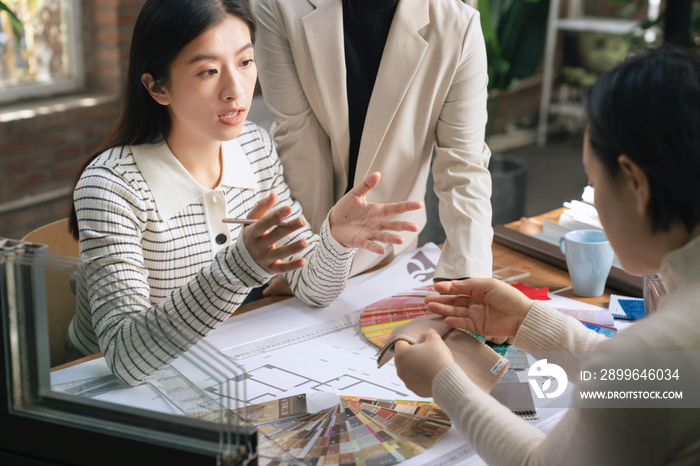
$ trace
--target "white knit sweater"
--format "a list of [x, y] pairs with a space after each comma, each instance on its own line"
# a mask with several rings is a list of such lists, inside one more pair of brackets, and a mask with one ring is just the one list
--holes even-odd
[[[81, 272], [78, 277], [76, 314], [69, 328], [69, 342], [86, 355], [102, 351], [113, 373], [130, 385], [136, 385], [173, 360], [230, 316], [251, 290], [266, 283], [271, 277], [253, 260], [239, 236], [242, 226], [221, 223], [223, 217], [243, 217], [274, 189], [279, 197], [276, 208], [289, 204], [292, 209], [291, 220], [302, 215], [301, 206], [292, 199], [283, 176], [283, 170], [268, 134], [253, 123], [247, 123], [238, 139], [222, 143], [223, 174], [220, 184], [215, 190], [203, 188], [185, 169], [165, 144], [117, 147], [103, 153], [83, 172], [74, 195], [80, 233]], [[313, 306], [329, 305], [344, 289], [355, 250], [344, 247], [332, 239], [327, 218], [319, 235], [314, 235], [308, 225], [282, 240], [277, 247], [305, 238], [310, 246], [291, 258], [306, 257], [307, 266], [284, 275], [298, 298]]]
[[[457, 365], [452, 364], [443, 369], [433, 381], [433, 396], [468, 441], [489, 465], [513, 466], [554, 465], [580, 466], [597, 465], [700, 465], [700, 416], [697, 409], [679, 408], [581, 408], [575, 398], [572, 407], [548, 435], [523, 421], [474, 384]], [[603, 337], [543, 303], [535, 302], [518, 331], [514, 344], [537, 355], [536, 351], [547, 351], [551, 361], [567, 371], [571, 381], [583, 367], [601, 367], [624, 368], [609, 359], [612, 354], [620, 354], [617, 358], [624, 361], [626, 352], [673, 352], [693, 355], [700, 351], [700, 237], [696, 237], [689, 244], [666, 255], [661, 272], [669, 291], [659, 311], [611, 338]], [[688, 373], [681, 374], [685, 381], [697, 380], [700, 370], [696, 357]]]

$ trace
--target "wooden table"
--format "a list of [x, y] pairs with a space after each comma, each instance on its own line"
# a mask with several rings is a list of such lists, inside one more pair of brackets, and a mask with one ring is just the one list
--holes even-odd
[[[505, 267], [510, 267], [528, 272], [532, 275], [547, 280], [571, 286], [571, 281], [568, 272], [498, 244], [492, 243], [493, 263]], [[572, 290], [569, 288], [558, 293], [559, 295], [602, 307], [607, 307], [611, 291], [607, 288], [602, 296], [593, 298], [581, 298], [573, 294]], [[290, 298], [287, 296], [274, 296], [241, 306], [236, 310], [235, 316]], [[507, 227], [525, 232], [532, 226], [527, 223], [533, 220], [541, 222], [544, 218], [557, 219], [563, 208], [523, 221], [511, 222]], [[51, 372], [102, 357], [102, 353], [97, 353], [78, 360], [51, 368]]]

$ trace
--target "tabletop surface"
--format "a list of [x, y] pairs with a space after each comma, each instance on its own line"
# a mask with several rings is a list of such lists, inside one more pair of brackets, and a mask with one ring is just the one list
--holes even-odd
[[[493, 264], [505, 267], [510, 267], [528, 272], [532, 275], [544, 279], [571, 287], [571, 282], [568, 272], [498, 244], [492, 243]], [[564, 209], [562, 208], [541, 215], [529, 218], [524, 218], [518, 221], [507, 224], [506, 227], [528, 234], [535, 231], [544, 218], [556, 220]], [[559, 295], [601, 307], [607, 307], [611, 291], [606, 287], [604, 294], [598, 297], [590, 298], [581, 298], [573, 294], [572, 289], [568, 288], [559, 292]], [[275, 296], [262, 299], [258, 301], [240, 306], [234, 314], [239, 315], [289, 298], [289, 296]], [[102, 353], [98, 353], [52, 368], [52, 372], [66, 368], [81, 363], [102, 357]]]

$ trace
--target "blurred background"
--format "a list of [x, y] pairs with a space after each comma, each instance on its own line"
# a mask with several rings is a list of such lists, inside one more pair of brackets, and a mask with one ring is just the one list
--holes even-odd
[[[668, 43], [700, 49], [700, 0], [477, 0], [489, 59], [489, 121], [486, 138], [494, 154], [490, 168], [494, 181], [494, 224], [504, 223], [559, 208], [564, 201], [579, 198], [586, 183], [580, 160], [585, 119], [581, 98], [600, 76], [635, 51]], [[131, 31], [144, 0], [0, 0], [0, 237], [21, 238], [33, 229], [67, 216], [72, 184], [83, 161], [96, 149], [118, 117], [124, 80], [127, 70]], [[429, 223], [420, 242], [445, 240], [437, 216], [437, 199], [429, 188]], [[256, 95], [249, 119], [268, 129], [272, 121], [260, 94]]]

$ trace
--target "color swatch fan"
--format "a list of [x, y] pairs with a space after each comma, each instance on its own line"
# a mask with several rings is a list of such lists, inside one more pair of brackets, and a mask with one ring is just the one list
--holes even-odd
[[[421, 315], [430, 313], [423, 302], [425, 297], [430, 294], [438, 294], [431, 285], [399, 294], [392, 297], [383, 299], [367, 306], [361, 314], [359, 322], [360, 329], [366, 338], [377, 347], [382, 348], [389, 339], [392, 331], [395, 327], [407, 323]], [[508, 359], [510, 363], [510, 367], [514, 369], [525, 369], [529, 367], [526, 351], [504, 344], [496, 344], [486, 341], [485, 337], [468, 331], [462, 330], [480, 341], [484, 342], [500, 355]], [[548, 290], [527, 286], [520, 282], [512, 286], [533, 299], [549, 299], [547, 296]]]
[[[359, 323], [361, 331], [368, 340], [380, 348], [384, 346], [390, 335], [394, 327], [408, 322], [421, 315], [429, 313], [423, 302], [425, 294], [411, 296], [403, 295], [390, 297], [371, 304], [365, 308], [361, 315]], [[432, 286], [416, 290], [416, 292], [427, 291], [432, 290]]]
[[[437, 440], [449, 430], [451, 423], [440, 409], [428, 402], [411, 402], [350, 397], [340, 397], [340, 404], [293, 421], [282, 421], [261, 426], [259, 430], [272, 442], [286, 451], [293, 457], [307, 465], [385, 465], [396, 464], [421, 453], [434, 445]], [[268, 465], [287, 464], [272, 460]]]

